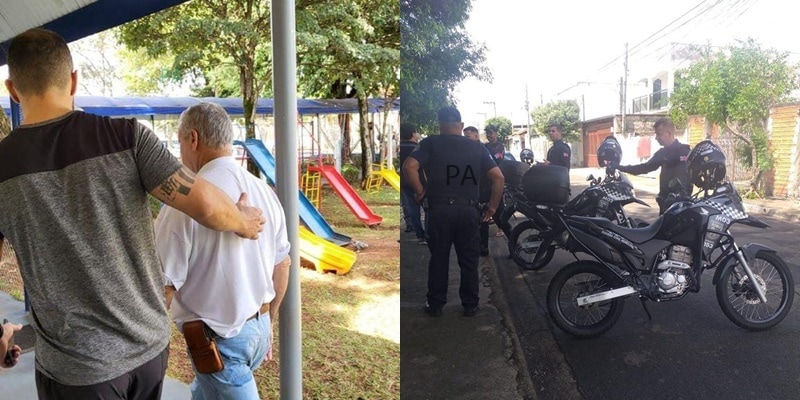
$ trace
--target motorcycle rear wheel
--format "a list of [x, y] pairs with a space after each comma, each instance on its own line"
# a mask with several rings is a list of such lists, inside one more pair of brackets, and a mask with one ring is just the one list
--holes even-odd
[[747, 260], [752, 271], [768, 302], [762, 303], [755, 292], [748, 277], [739, 263], [722, 273], [716, 287], [716, 297], [723, 312], [734, 324], [748, 330], [757, 331], [766, 330], [780, 323], [786, 316], [791, 308], [794, 294], [794, 286], [792, 274], [785, 262], [775, 253], [763, 251], [758, 251], [753, 260]]
[[579, 306], [576, 301], [580, 297], [606, 291], [622, 286], [618, 278], [604, 266], [594, 261], [580, 260], [565, 266], [554, 275], [548, 287], [547, 296], [547, 305], [550, 316], [555, 325], [572, 336], [583, 339], [598, 337], [612, 328], [621, 316], [625, 298], [620, 297], [586, 306]]
[[509, 253], [512, 259], [519, 267], [529, 270], [538, 270], [544, 267], [550, 262], [554, 255], [555, 251], [555, 246], [549, 243], [546, 249], [540, 252], [538, 250], [540, 246], [533, 246], [534, 243], [543, 241], [541, 233], [536, 225], [531, 220], [526, 220], [514, 227], [508, 239], [508, 247]]

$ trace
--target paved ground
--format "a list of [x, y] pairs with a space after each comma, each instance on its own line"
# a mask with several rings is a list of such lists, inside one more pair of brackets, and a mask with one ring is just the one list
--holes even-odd
[[[613, 329], [599, 338], [591, 340], [576, 340], [554, 327], [548, 317], [544, 298], [551, 276], [558, 270], [549, 266], [540, 271], [522, 271], [512, 262], [503, 258], [505, 247], [495, 245], [495, 264], [511, 309], [514, 329], [539, 399], [619, 399], [636, 398], [659, 399], [708, 399], [797, 398], [800, 351], [795, 339], [800, 323], [800, 311], [796, 305], [779, 326], [764, 332], [749, 332], [734, 326], [720, 311], [708, 273], [704, 275], [703, 288], [699, 294], [691, 294], [679, 302], [647, 303], [654, 320], [648, 320], [636, 298], [627, 300], [622, 317]], [[765, 230], [738, 226], [733, 230], [738, 243], [759, 242], [778, 250], [797, 276], [800, 253], [792, 243], [799, 227], [790, 217], [782, 220], [751, 210], [751, 214], [764, 220], [772, 227]], [[771, 205], [772, 215], [795, 216], [792, 200]], [[655, 218], [656, 211], [632, 205], [633, 215], [647, 219]], [[654, 205], [653, 194], [644, 189], [646, 182], [634, 183], [639, 189], [637, 196]], [[552, 263], [555, 267], [575, 260], [567, 253], [559, 250]], [[573, 193], [577, 192], [588, 171], [573, 171]]]
[[[34, 376], [34, 365], [35, 349], [22, 355], [19, 362], [15, 367], [8, 369], [0, 368], [0, 390], [2, 399], [27, 400], [33, 400], [37, 399]], [[16, 300], [5, 292], [0, 292], [0, 321], [4, 318], [16, 323], [29, 324], [29, 316], [24, 310], [24, 303]], [[162, 395], [162, 400], [182, 400], [191, 398], [189, 390], [187, 385], [170, 378], [166, 378]]]
[[[480, 310], [476, 316], [468, 318], [462, 316], [463, 310], [458, 296], [459, 272], [454, 249], [451, 254], [448, 302], [441, 317], [431, 317], [424, 313], [429, 251], [427, 246], [417, 244], [412, 233], [401, 233], [401, 391], [403, 399], [475, 399], [530, 400], [535, 399], [535, 394], [518, 352], [513, 351], [520, 346], [514, 343], [516, 336], [511, 326], [505, 325], [505, 321], [510, 322], [505, 296], [500, 293], [493, 262], [489, 257], [482, 257], [480, 268], [483, 282], [480, 292]], [[492, 237], [492, 241], [506, 240]]]
[[[428, 254], [427, 247], [418, 245], [410, 233], [401, 233], [401, 375], [401, 392], [405, 399], [578, 399], [582, 397], [575, 375], [550, 328], [546, 313], [525, 283], [505, 286], [514, 293], [504, 293], [499, 279], [519, 279], [519, 270], [506, 258], [506, 239], [490, 236], [490, 247], [494, 257], [481, 257], [482, 288], [480, 313], [474, 318], [462, 318], [458, 295], [458, 269], [454, 254], [451, 258], [449, 302], [441, 318], [432, 318], [421, 312], [424, 305]], [[755, 216], [769, 216], [795, 222], [800, 214], [800, 206], [796, 200], [778, 199], [744, 200], [748, 211]], [[637, 190], [652, 193], [657, 192], [658, 182], [656, 178], [629, 176]], [[602, 169], [582, 168], [571, 170], [572, 183], [583, 182], [588, 174], [602, 174]], [[535, 366], [525, 360], [536, 359]], [[722, 328], [731, 329], [723, 322]]]

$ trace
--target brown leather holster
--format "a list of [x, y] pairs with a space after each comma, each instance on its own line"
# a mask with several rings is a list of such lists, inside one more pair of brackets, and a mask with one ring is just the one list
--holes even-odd
[[211, 331], [202, 320], [195, 320], [183, 324], [183, 332], [187, 346], [197, 372], [203, 374], [209, 374], [218, 372], [224, 370], [224, 365], [214, 339]]

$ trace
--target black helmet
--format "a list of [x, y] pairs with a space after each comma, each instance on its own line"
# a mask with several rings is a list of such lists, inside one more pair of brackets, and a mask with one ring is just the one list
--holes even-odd
[[688, 174], [693, 184], [698, 187], [705, 190], [713, 189], [720, 185], [724, 180], [726, 175], [726, 157], [719, 147], [709, 140], [705, 140], [697, 144], [690, 152], [687, 157], [687, 164]]
[[619, 165], [622, 155], [622, 149], [620, 144], [614, 136], [608, 136], [602, 141], [597, 150], [597, 158], [599, 166], [604, 167], [606, 166]]
[[520, 153], [520, 161], [525, 162], [529, 164], [532, 164], [534, 159], [534, 153], [529, 149], [522, 149]]

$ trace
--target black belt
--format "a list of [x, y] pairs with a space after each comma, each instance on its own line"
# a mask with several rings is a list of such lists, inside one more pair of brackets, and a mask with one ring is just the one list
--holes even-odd
[[479, 203], [477, 200], [474, 200], [462, 198], [453, 198], [437, 197], [432, 198], [428, 198], [428, 205], [431, 206], [456, 205], [469, 206], [477, 207]]
[[249, 321], [258, 317], [260, 313], [262, 315], [263, 315], [269, 312], [269, 307], [270, 303], [264, 303], [256, 313], [252, 316], [247, 319], [247, 321]]

